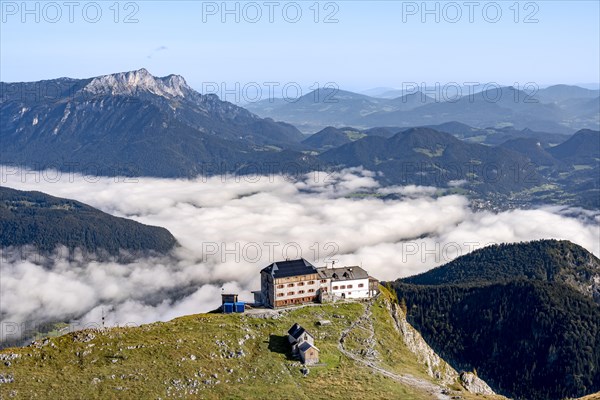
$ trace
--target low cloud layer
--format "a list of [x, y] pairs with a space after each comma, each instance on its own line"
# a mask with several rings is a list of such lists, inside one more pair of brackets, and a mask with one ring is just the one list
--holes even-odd
[[[70, 174], [56, 178], [56, 173], [15, 172], [12, 168], [11, 173], [2, 175], [2, 185], [22, 190], [38, 190], [55, 196], [76, 199], [114, 215], [127, 217], [146, 224], [162, 226], [170, 230], [182, 246], [164, 258], [142, 259], [130, 264], [52, 258], [53, 268], [40, 267], [39, 257], [4, 254], [0, 271], [0, 302], [3, 327], [2, 336], [8, 338], [16, 325], [25, 321], [78, 320], [82, 325], [100, 323], [104, 311], [108, 324], [145, 323], [214, 309], [219, 305], [221, 288], [238, 292], [247, 300], [252, 300], [250, 291], [259, 289], [259, 271], [271, 261], [302, 256], [321, 267], [335, 259], [337, 264], [361, 265], [379, 280], [390, 280], [425, 271], [475, 249], [491, 243], [523, 241], [546, 238], [568, 239], [599, 255], [600, 217], [594, 212], [556, 207], [495, 213], [471, 211], [467, 198], [454, 195], [435, 198], [436, 188], [414, 186], [380, 188], [371, 172], [352, 168], [335, 174], [311, 173], [294, 180], [281, 176], [243, 177], [221, 176], [192, 180], [139, 178], [131, 182], [120, 178], [93, 178]], [[399, 197], [390, 200], [390, 193]]]

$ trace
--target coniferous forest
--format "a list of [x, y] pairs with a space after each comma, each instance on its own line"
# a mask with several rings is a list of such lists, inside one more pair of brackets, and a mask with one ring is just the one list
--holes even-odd
[[569, 242], [549, 240], [489, 247], [472, 253], [422, 275], [394, 282], [399, 299], [406, 305], [408, 319], [439, 354], [459, 370], [474, 370], [499, 393], [519, 399], [560, 399], [579, 396], [600, 390], [600, 307], [593, 299], [593, 275], [598, 276], [600, 269], [598, 259], [580, 247]]

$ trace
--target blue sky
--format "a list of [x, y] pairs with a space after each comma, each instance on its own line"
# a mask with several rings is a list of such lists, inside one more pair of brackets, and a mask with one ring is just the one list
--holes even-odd
[[[287, 2], [228, 2], [226, 6], [234, 13], [223, 15], [223, 2], [112, 1], [98, 2], [77, 1], [71, 10], [62, 2], [28, 2], [25, 11], [21, 1], [1, 1], [0, 80], [5, 81], [30, 81], [64, 76], [86, 77], [146, 67], [153, 75], [182, 74], [197, 90], [212, 82], [243, 85], [249, 82], [297, 82], [304, 86], [334, 82], [341, 88], [359, 90], [380, 86], [401, 87], [402, 83], [495, 82], [506, 84], [534, 82], [541, 86], [556, 83], [590, 83], [600, 81], [600, 10], [598, 1], [544, 1], [516, 3], [512, 1], [476, 2], [471, 9], [463, 2], [427, 2], [425, 6], [434, 13], [423, 15], [423, 2], [383, 1]], [[273, 22], [269, 21], [269, 10], [273, 10]], [[129, 23], [125, 22], [126, 16], [132, 13]], [[331, 15], [329, 24], [324, 21], [327, 15]], [[296, 9], [301, 9], [302, 15], [297, 17]]]

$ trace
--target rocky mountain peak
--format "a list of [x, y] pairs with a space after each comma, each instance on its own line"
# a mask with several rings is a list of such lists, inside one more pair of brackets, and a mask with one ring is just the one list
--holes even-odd
[[184, 78], [178, 75], [170, 75], [166, 77], [159, 78], [152, 75], [144, 68], [134, 71], [124, 72], [101, 76], [94, 78], [85, 86], [84, 91], [95, 94], [120, 95], [130, 96], [145, 92], [169, 98], [174, 97], [184, 97], [190, 89]]

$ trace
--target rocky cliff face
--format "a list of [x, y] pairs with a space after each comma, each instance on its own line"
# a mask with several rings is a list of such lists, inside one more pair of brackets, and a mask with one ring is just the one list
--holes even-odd
[[572, 274], [566, 275], [564, 279], [565, 283], [586, 296], [590, 297], [594, 300], [596, 304], [600, 305], [600, 264], [597, 258], [592, 256], [587, 261], [584, 268], [576, 266], [574, 266]]
[[184, 97], [193, 90], [188, 86], [184, 78], [178, 75], [171, 75], [162, 78], [158, 78], [151, 75], [145, 68], [139, 70], [119, 73], [101, 76], [94, 78], [82, 90], [97, 95], [133, 95], [145, 91], [163, 97]]
[[460, 374], [446, 362], [430, 347], [417, 330], [408, 323], [405, 311], [396, 304], [389, 304], [389, 310], [395, 321], [396, 328], [401, 334], [408, 349], [416, 355], [418, 361], [426, 365], [427, 373], [447, 385], [454, 383], [457, 381], [468, 391], [475, 394], [494, 395], [496, 394], [486, 383], [471, 372], [463, 372]]
[[390, 311], [396, 323], [396, 327], [401, 334], [407, 347], [416, 355], [418, 360], [426, 365], [428, 374], [433, 377], [440, 380], [446, 384], [454, 383], [460, 375], [440, 357], [435, 352], [426, 342], [422, 337], [420, 333], [407, 322], [405, 312], [395, 304], [390, 305]]
[[471, 372], [464, 372], [460, 374], [460, 382], [469, 392], [474, 393], [487, 395], [491, 395], [495, 394], [493, 390], [489, 387], [486, 382], [479, 378], [478, 376]]

